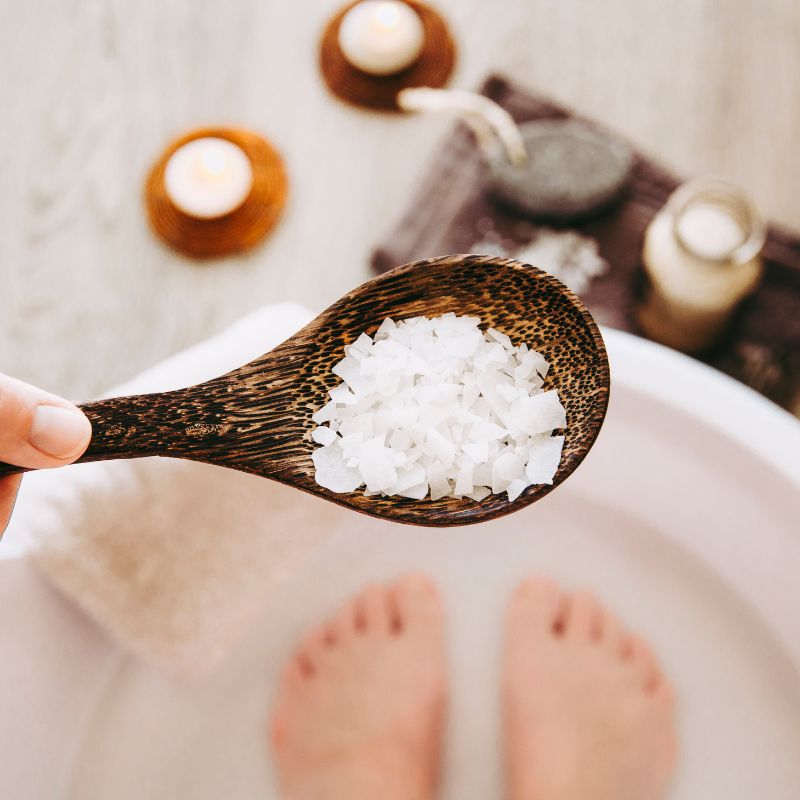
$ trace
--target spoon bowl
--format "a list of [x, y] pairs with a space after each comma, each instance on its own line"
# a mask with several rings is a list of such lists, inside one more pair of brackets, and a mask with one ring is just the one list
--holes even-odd
[[[210, 381], [175, 391], [102, 400], [80, 406], [92, 422], [92, 441], [79, 462], [151, 456], [177, 457], [228, 467], [275, 480], [363, 513], [404, 523], [428, 526], [448, 526], [477, 523], [521, 509], [549, 493], [575, 470], [595, 442], [605, 415], [609, 397], [609, 365], [601, 335], [589, 312], [572, 292], [551, 274], [510, 259], [476, 255], [453, 255], [417, 261], [392, 270], [355, 288], [277, 348], [233, 371]], [[361, 490], [346, 494], [335, 494], [314, 482], [312, 416], [328, 399], [328, 391], [341, 381], [331, 370], [344, 355], [344, 347], [364, 332], [372, 335], [386, 317], [436, 316], [449, 312], [480, 317], [482, 327], [493, 327], [508, 335], [515, 344], [527, 343], [551, 364], [543, 388], [557, 390], [568, 415], [563, 455], [552, 485], [533, 485], [511, 503], [504, 494], [491, 495], [481, 502], [452, 498], [414, 500], [397, 497], [365, 497]], [[24, 469], [0, 464], [0, 477]]]

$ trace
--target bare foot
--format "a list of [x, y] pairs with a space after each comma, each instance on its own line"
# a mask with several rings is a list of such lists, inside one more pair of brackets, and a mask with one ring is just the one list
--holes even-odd
[[446, 687], [442, 604], [436, 587], [426, 578], [412, 574], [388, 586], [370, 586], [343, 607], [331, 621], [312, 632], [287, 665], [272, 724], [272, 744], [281, 789], [286, 800], [428, 800], [434, 796], [438, 776]]
[[672, 690], [646, 644], [625, 632], [618, 620], [587, 593], [566, 594], [550, 581], [530, 579], [516, 589], [508, 610], [503, 685], [510, 800], [661, 800], [665, 795], [676, 757]]

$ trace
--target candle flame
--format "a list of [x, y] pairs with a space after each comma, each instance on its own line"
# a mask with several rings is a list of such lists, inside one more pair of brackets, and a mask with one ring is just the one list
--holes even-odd
[[376, 27], [387, 30], [393, 29], [399, 24], [400, 18], [400, 13], [395, 0], [387, 0], [377, 4], [374, 10], [374, 20]]
[[209, 142], [201, 155], [200, 159], [203, 170], [210, 176], [216, 178], [220, 177], [226, 170], [227, 164], [227, 158], [225, 153], [222, 148]]

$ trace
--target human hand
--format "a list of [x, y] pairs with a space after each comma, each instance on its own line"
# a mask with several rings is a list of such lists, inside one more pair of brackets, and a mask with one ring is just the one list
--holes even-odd
[[[88, 419], [76, 406], [61, 398], [0, 373], [0, 461], [30, 468], [45, 468], [61, 466], [72, 462], [84, 452], [91, 438], [91, 425]], [[0, 536], [8, 524], [22, 475], [14, 475], [0, 479]]]

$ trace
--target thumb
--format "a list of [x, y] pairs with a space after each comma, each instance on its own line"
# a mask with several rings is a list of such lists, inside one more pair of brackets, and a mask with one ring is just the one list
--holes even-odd
[[0, 461], [31, 468], [44, 468], [58, 466], [72, 462], [82, 454], [88, 445], [91, 437], [91, 423], [76, 406], [65, 400], [0, 373]]

